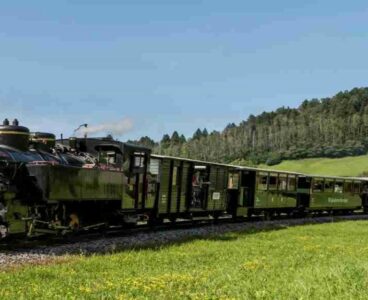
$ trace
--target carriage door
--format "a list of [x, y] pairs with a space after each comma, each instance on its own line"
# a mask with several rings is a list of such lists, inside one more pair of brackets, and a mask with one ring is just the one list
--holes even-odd
[[242, 171], [241, 181], [240, 194], [241, 196], [239, 200], [239, 206], [242, 207], [253, 207], [254, 205], [255, 192], [256, 180], [256, 172], [247, 170], [248, 171]]
[[182, 168], [182, 163], [179, 161], [171, 161], [170, 179], [169, 188], [170, 189], [169, 194], [168, 208], [167, 211], [171, 213], [175, 213], [179, 211], [180, 205], [181, 184]]
[[134, 190], [134, 208], [139, 210], [145, 208], [145, 203], [147, 192], [147, 164], [148, 158], [146, 153], [142, 152], [134, 152], [133, 160], [132, 164], [133, 170], [133, 184], [135, 185]]
[[154, 158], [150, 158], [148, 170], [147, 175], [147, 188], [145, 198], [145, 208], [147, 209], [151, 209], [155, 208], [156, 203], [159, 196], [160, 186], [160, 166], [161, 161], [158, 159]]
[[298, 207], [302, 207], [307, 208], [310, 206], [311, 191], [311, 187], [312, 177], [298, 176], [297, 181], [297, 199]]
[[232, 215], [235, 216], [237, 211], [239, 195], [239, 171], [230, 171], [228, 175], [227, 190], [227, 212]]
[[201, 210], [206, 209], [207, 205], [208, 196], [209, 188], [209, 168], [205, 165], [194, 165], [192, 171], [191, 190], [191, 195], [189, 203], [189, 210]]

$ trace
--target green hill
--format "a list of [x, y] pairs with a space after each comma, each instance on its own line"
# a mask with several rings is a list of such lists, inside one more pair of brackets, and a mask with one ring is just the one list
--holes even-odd
[[279, 170], [284, 170], [291, 171], [300, 172], [308, 174], [316, 174], [338, 176], [358, 176], [368, 172], [368, 155], [364, 155], [360, 156], [353, 157], [335, 158], [318, 158], [295, 160], [287, 160], [277, 165], [271, 166], [264, 165], [260, 165], [260, 167], [265, 168]]
[[295, 160], [309, 158], [337, 158], [364, 155], [368, 153], [368, 86], [338, 93], [334, 96], [318, 99], [304, 100], [297, 108], [282, 107], [270, 112], [264, 112], [256, 116], [252, 114], [238, 124], [230, 123], [221, 131], [208, 132], [205, 128], [196, 130], [192, 137], [187, 138], [176, 131], [171, 134], [165, 134], [160, 142], [156, 142], [148, 137], [143, 137], [137, 141], [129, 141], [151, 147], [155, 153], [188, 158], [227, 163], [242, 160], [254, 165], [263, 164], [274, 165], [286, 160]]

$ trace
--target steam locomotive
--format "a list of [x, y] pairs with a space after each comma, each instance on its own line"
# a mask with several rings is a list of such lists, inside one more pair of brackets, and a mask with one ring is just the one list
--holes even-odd
[[25, 235], [30, 237], [47, 234], [65, 234], [76, 231], [83, 231], [114, 226], [125, 226], [144, 221], [153, 225], [169, 220], [205, 218], [214, 219], [221, 217], [242, 218], [262, 215], [268, 218], [281, 214], [288, 214], [296, 217], [314, 213], [346, 214], [363, 209], [368, 212], [368, 183], [366, 179], [356, 178], [313, 176], [290, 172], [273, 171], [157, 155], [152, 154], [150, 149], [117, 141], [111, 137], [101, 138], [75, 138], [56, 140], [55, 135], [41, 132], [31, 132], [14, 120], [11, 125], [6, 118], [0, 128], [0, 237], [4, 238], [11, 235]]

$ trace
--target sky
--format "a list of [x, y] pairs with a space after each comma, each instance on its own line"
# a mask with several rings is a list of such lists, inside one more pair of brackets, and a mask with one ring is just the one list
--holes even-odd
[[[93, 128], [108, 130], [110, 124], [114, 128], [125, 128], [115, 133], [120, 140], [134, 139], [147, 135], [159, 141], [164, 133], [176, 131], [190, 137], [196, 129], [221, 130], [230, 122], [239, 123], [250, 115], [273, 110], [281, 106], [298, 107], [303, 100], [332, 96], [342, 90], [367, 86], [368, 70], [368, 3], [364, 1], [317, 1], [281, 0], [277, 1], [209, 0], [120, 0], [31, 1], [5, 0], [0, 2], [0, 118], [18, 119], [33, 131], [45, 131], [68, 136], [81, 124], [86, 123]], [[98, 132], [102, 135], [109, 132]]]

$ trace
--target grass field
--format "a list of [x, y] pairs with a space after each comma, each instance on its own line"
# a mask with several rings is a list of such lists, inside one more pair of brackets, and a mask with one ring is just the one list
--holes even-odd
[[50, 265], [22, 267], [0, 272], [0, 299], [190, 299], [367, 299], [368, 289], [368, 221], [346, 222], [304, 226], [265, 231], [236, 233], [205, 239], [197, 239], [163, 247], [143, 250], [131, 250], [104, 256], [82, 257], [71, 257], [64, 262]]
[[363, 156], [349, 157], [333, 159], [325, 158], [318, 158], [297, 160], [293, 160], [283, 161], [281, 164], [269, 167], [269, 166], [263, 165], [259, 166], [263, 168], [268, 168], [278, 170], [282, 170], [299, 172], [309, 174], [317, 174], [337, 176], [358, 176], [364, 172], [368, 172], [368, 154]]

